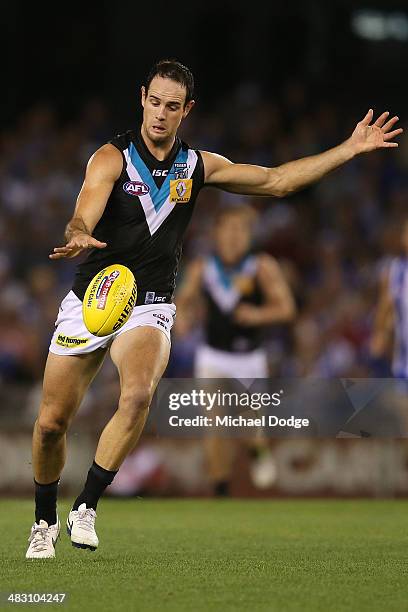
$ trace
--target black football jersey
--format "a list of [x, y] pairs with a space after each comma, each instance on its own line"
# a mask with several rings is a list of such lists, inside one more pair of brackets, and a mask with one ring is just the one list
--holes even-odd
[[257, 281], [257, 273], [258, 261], [256, 255], [248, 255], [234, 266], [227, 268], [217, 256], [213, 255], [205, 260], [203, 272], [202, 288], [206, 303], [207, 316], [204, 330], [207, 344], [216, 349], [231, 352], [247, 352], [257, 349], [261, 345], [262, 331], [259, 327], [245, 326], [238, 323], [234, 320], [234, 312], [239, 304], [245, 303], [260, 305], [265, 301]]
[[92, 249], [85, 261], [78, 265], [73, 287], [74, 292], [82, 301], [90, 280], [103, 268], [114, 263], [126, 265], [134, 274], [138, 289], [137, 305], [170, 302], [174, 293], [177, 270], [182, 248], [182, 239], [192, 214], [197, 196], [204, 183], [204, 168], [201, 154], [177, 138], [169, 155], [165, 160], [159, 161], [150, 153], [140, 133], [130, 130], [109, 141], [120, 150], [123, 156], [123, 167], [121, 175], [115, 183], [103, 214], [93, 232], [95, 238], [108, 244], [105, 249]]

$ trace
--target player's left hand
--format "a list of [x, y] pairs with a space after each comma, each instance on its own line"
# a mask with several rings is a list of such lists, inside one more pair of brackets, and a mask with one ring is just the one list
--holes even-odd
[[234, 312], [234, 320], [239, 324], [245, 326], [255, 326], [261, 324], [261, 312], [259, 307], [250, 304], [244, 303], [239, 305], [238, 305]]
[[393, 129], [395, 125], [399, 120], [399, 116], [395, 116], [389, 119], [389, 112], [385, 112], [380, 115], [374, 123], [372, 123], [374, 111], [370, 109], [362, 121], [358, 123], [349, 141], [353, 148], [356, 154], [367, 152], [382, 148], [391, 148], [398, 147], [398, 143], [392, 140], [404, 131], [402, 128]]

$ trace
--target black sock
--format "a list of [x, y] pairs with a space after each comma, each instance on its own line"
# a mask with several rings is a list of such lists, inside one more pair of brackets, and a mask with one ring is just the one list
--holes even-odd
[[41, 519], [46, 521], [49, 526], [55, 524], [57, 520], [56, 514], [57, 496], [59, 480], [48, 484], [39, 484], [34, 479], [35, 487], [35, 520], [38, 525]]
[[88, 473], [87, 479], [83, 490], [73, 504], [73, 510], [77, 510], [82, 503], [86, 504], [87, 508], [92, 508], [96, 510], [99, 499], [102, 495], [107, 486], [111, 484], [118, 471], [109, 471], [101, 467], [94, 461]]
[[229, 496], [230, 490], [229, 482], [225, 480], [221, 481], [219, 481], [214, 484], [214, 495], [217, 497], [225, 497]]

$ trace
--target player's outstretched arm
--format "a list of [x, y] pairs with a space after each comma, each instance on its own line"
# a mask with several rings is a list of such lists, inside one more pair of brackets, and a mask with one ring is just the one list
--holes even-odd
[[121, 174], [123, 162], [121, 152], [111, 144], [106, 144], [95, 152], [88, 162], [85, 179], [78, 197], [73, 217], [66, 226], [65, 235], [66, 245], [59, 247], [55, 247], [49, 256], [51, 259], [70, 258], [74, 257], [86, 249], [93, 248], [106, 248], [106, 243], [99, 241], [92, 237], [92, 233], [103, 213], [114, 184]]
[[358, 123], [351, 137], [339, 145], [320, 154], [289, 162], [275, 168], [269, 168], [258, 166], [242, 164], [235, 164], [223, 157], [210, 152], [202, 152], [205, 169], [205, 183], [231, 192], [250, 195], [283, 197], [299, 190], [319, 180], [327, 174], [359, 154], [369, 152], [377, 149], [398, 147], [398, 143], [393, 139], [403, 132], [402, 128], [393, 129], [400, 118], [395, 116], [388, 120], [389, 112], [382, 113], [373, 124], [373, 111], [371, 108], [362, 121]]

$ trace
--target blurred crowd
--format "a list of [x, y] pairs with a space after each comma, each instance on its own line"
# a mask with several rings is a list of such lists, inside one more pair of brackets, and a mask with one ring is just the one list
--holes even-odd
[[[257, 212], [253, 249], [270, 253], [279, 260], [294, 292], [298, 307], [298, 319], [289, 327], [270, 329], [265, 334], [272, 376], [389, 376], [388, 365], [372, 359], [368, 349], [381, 269], [398, 248], [398, 228], [405, 211], [408, 192], [408, 146], [402, 137], [400, 149], [380, 152], [356, 159], [315, 186], [288, 199], [244, 198], [211, 189], [202, 190], [186, 239], [178, 282], [182, 283], [184, 265], [194, 257], [210, 252], [213, 217], [217, 208], [241, 201], [251, 204]], [[1, 157], [0, 166], [0, 383], [39, 385], [60, 300], [71, 287], [76, 260], [52, 262], [47, 258], [53, 247], [63, 244], [64, 227], [72, 213], [83, 178], [86, 161], [94, 150], [122, 129], [101, 100], [87, 101], [77, 119], [62, 120], [55, 109], [46, 105], [31, 108], [0, 134]], [[312, 100], [300, 82], [294, 81], [286, 84], [276, 99], [267, 99], [252, 83], [245, 83], [213, 107], [201, 108], [199, 103], [187, 120], [181, 135], [192, 147], [218, 152], [233, 160], [270, 166], [321, 151], [345, 139], [367, 110], [365, 100], [348, 108], [334, 102]], [[173, 337], [173, 351], [167, 374], [174, 377], [191, 376], [194, 351], [202, 337], [202, 324], [205, 313], [198, 309], [176, 325]], [[110, 386], [114, 377], [108, 364], [98, 376]]]

